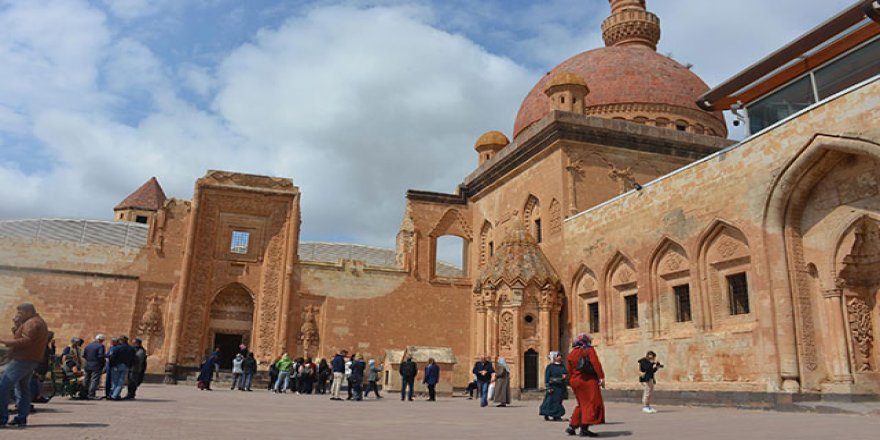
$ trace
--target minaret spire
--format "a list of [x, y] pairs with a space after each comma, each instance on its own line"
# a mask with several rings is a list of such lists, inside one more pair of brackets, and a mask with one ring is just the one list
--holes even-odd
[[602, 24], [603, 38], [607, 46], [641, 46], [656, 50], [660, 37], [660, 21], [656, 15], [646, 10], [645, 0], [609, 0], [611, 8], [611, 14]]

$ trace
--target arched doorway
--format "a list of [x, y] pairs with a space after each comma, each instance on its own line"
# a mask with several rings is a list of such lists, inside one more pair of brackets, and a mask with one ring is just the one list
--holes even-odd
[[528, 390], [535, 390], [539, 388], [538, 379], [538, 354], [534, 349], [530, 349], [524, 353], [523, 364], [524, 371], [523, 372], [523, 389]]
[[221, 352], [220, 369], [231, 369], [233, 357], [239, 352], [239, 345], [244, 344], [250, 346], [254, 316], [254, 302], [253, 297], [249, 290], [241, 284], [233, 283], [223, 288], [215, 297], [210, 309], [209, 336], [210, 348], [220, 347]]

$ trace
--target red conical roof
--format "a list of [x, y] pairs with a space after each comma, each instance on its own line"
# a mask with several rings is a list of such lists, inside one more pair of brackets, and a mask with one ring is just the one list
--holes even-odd
[[114, 211], [129, 209], [135, 209], [153, 211], [158, 211], [163, 205], [167, 198], [156, 177], [151, 177], [148, 181], [127, 197], [114, 208]]

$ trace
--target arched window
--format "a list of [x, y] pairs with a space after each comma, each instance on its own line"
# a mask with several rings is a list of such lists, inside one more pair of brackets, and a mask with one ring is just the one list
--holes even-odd
[[651, 266], [651, 309], [654, 313], [654, 328], [658, 333], [663, 334], [673, 329], [677, 329], [681, 324], [687, 324], [690, 330], [695, 310], [692, 299], [692, 284], [690, 266], [686, 252], [679, 244], [665, 238], [657, 248], [653, 256]]
[[711, 309], [711, 323], [739, 315], [750, 315], [752, 310], [752, 303], [750, 289], [750, 252], [748, 242], [741, 231], [725, 222], [717, 221], [703, 237], [701, 248], [701, 268], [705, 276], [706, 281], [705, 289]]
[[523, 210], [523, 221], [527, 231], [534, 237], [537, 243], [542, 243], [543, 234], [540, 207], [539, 199], [533, 195], [529, 195]]

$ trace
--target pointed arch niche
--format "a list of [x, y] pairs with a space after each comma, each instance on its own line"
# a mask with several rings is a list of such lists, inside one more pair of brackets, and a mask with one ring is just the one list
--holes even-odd
[[573, 285], [573, 290], [576, 294], [577, 300], [576, 314], [575, 318], [577, 323], [577, 333], [589, 333], [595, 337], [601, 334], [602, 313], [600, 312], [599, 284], [594, 272], [582, 264], [576, 273]]
[[544, 228], [539, 199], [535, 195], [530, 194], [525, 202], [523, 210], [523, 223], [526, 229], [526, 232], [535, 238], [536, 242], [540, 244], [543, 240]]
[[611, 342], [620, 336], [628, 341], [638, 339], [642, 318], [639, 313], [639, 300], [637, 282], [637, 273], [630, 259], [618, 252], [610, 261], [605, 271], [604, 286], [604, 310], [600, 309], [606, 318], [601, 329], [606, 335], [606, 341]]
[[680, 244], [667, 238], [661, 241], [654, 253], [651, 261], [651, 309], [654, 316], [653, 323], [653, 330], [656, 337], [668, 334], [673, 330], [677, 333], [692, 333], [694, 329], [694, 316], [698, 308], [695, 299], [696, 287], [693, 282], [690, 265], [686, 251]]
[[[431, 278], [466, 278], [468, 275], [469, 263], [468, 259], [470, 246], [473, 236], [470, 225], [460, 211], [456, 209], [448, 209], [428, 234], [430, 241], [430, 259]], [[457, 249], [460, 245], [460, 263], [461, 267], [457, 267], [453, 264], [449, 264], [442, 262], [440, 253], [452, 246]]]
[[721, 220], [717, 220], [702, 234], [700, 250], [700, 268], [703, 275], [703, 285], [701, 286], [702, 326], [707, 329], [714, 329], [726, 323], [754, 321], [755, 298], [751, 283], [752, 278], [751, 257], [748, 241], [743, 233], [731, 224]]
[[490, 258], [494, 255], [495, 247], [492, 224], [487, 220], [485, 220], [480, 231], [480, 253], [479, 266], [480, 268], [484, 267]]

